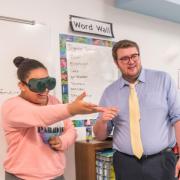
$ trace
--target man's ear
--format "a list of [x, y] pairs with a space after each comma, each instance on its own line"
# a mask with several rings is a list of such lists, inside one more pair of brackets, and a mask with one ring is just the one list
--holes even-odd
[[118, 67], [118, 65], [117, 60], [114, 60], [115, 65]]
[[18, 85], [21, 91], [25, 91], [25, 84], [21, 82], [19, 82]]

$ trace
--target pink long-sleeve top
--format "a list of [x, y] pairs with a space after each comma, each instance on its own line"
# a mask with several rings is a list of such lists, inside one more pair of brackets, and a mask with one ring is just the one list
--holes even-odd
[[[76, 136], [76, 131], [70, 119], [65, 119], [71, 116], [68, 111], [67, 106], [63, 104], [59, 104], [58, 100], [53, 96], [49, 96], [47, 106], [39, 106], [31, 103], [18, 96], [10, 99], [5, 102], [2, 106], [2, 112], [3, 126], [7, 143], [7, 152], [4, 164], [5, 171], [9, 172], [22, 179], [29, 180], [50, 180], [56, 177], [64, 174], [65, 162], [65, 157], [64, 152], [70, 145], [74, 143]], [[62, 142], [61, 151], [56, 151], [51, 149], [49, 145], [44, 143], [38, 132], [37, 127], [41, 126], [46, 127], [63, 119], [64, 127], [64, 131], [60, 138]]]

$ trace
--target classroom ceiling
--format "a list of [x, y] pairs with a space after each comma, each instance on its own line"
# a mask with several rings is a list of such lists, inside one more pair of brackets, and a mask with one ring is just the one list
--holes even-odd
[[116, 4], [118, 8], [124, 9], [130, 11], [132, 11], [146, 15], [151, 16], [162, 19], [172, 21], [178, 23], [180, 23], [180, 0], [116, 0]]

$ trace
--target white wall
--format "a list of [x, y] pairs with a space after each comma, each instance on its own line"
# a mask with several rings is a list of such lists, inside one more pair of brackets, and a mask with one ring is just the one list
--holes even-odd
[[[74, 34], [70, 31], [69, 24], [69, 14], [110, 22], [114, 23], [113, 24], [115, 39], [115, 41], [126, 38], [136, 41], [140, 44], [142, 61], [145, 67], [160, 69], [163, 69], [171, 73], [171, 74], [177, 82], [177, 69], [180, 68], [180, 64], [178, 64], [178, 60], [180, 57], [180, 24], [177, 24], [141, 15], [118, 9], [114, 7], [114, 0], [77, 0], [75, 1], [69, 0], [14, 0], [0, 0], [0, 15], [36, 20], [38, 22], [46, 24], [50, 28], [51, 34], [51, 42], [50, 61], [54, 62], [49, 65], [50, 74], [54, 74], [55, 71], [58, 78], [60, 70], [59, 65], [59, 33], [63, 33]], [[74, 150], [72, 147], [67, 153], [68, 160], [67, 165], [68, 173], [65, 174], [67, 180], [75, 180], [74, 154]], [[3, 140], [3, 151], [0, 155], [0, 161], [2, 166], [2, 160], [4, 155], [5, 145]], [[0, 179], [4, 179], [3, 169], [1, 165], [0, 174]], [[60, 98], [60, 84], [56, 91], [56, 95]], [[1, 130], [0, 133], [0, 138], [1, 137]], [[80, 35], [84, 34], [77, 34]]]

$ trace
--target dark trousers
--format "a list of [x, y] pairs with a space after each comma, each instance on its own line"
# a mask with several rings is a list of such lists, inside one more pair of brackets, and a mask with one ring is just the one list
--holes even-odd
[[[24, 180], [22, 179], [21, 179], [15, 176], [14, 175], [7, 172], [5, 172], [5, 180]], [[65, 180], [64, 177], [65, 176], [60, 176], [54, 179], [52, 180]]]
[[116, 151], [113, 156], [113, 164], [115, 172], [116, 180], [176, 180], [175, 175], [175, 173], [176, 157], [172, 151], [168, 152], [163, 152], [155, 155], [147, 156], [148, 157], [144, 156], [139, 160], [134, 156], [127, 155], [123, 153]]

